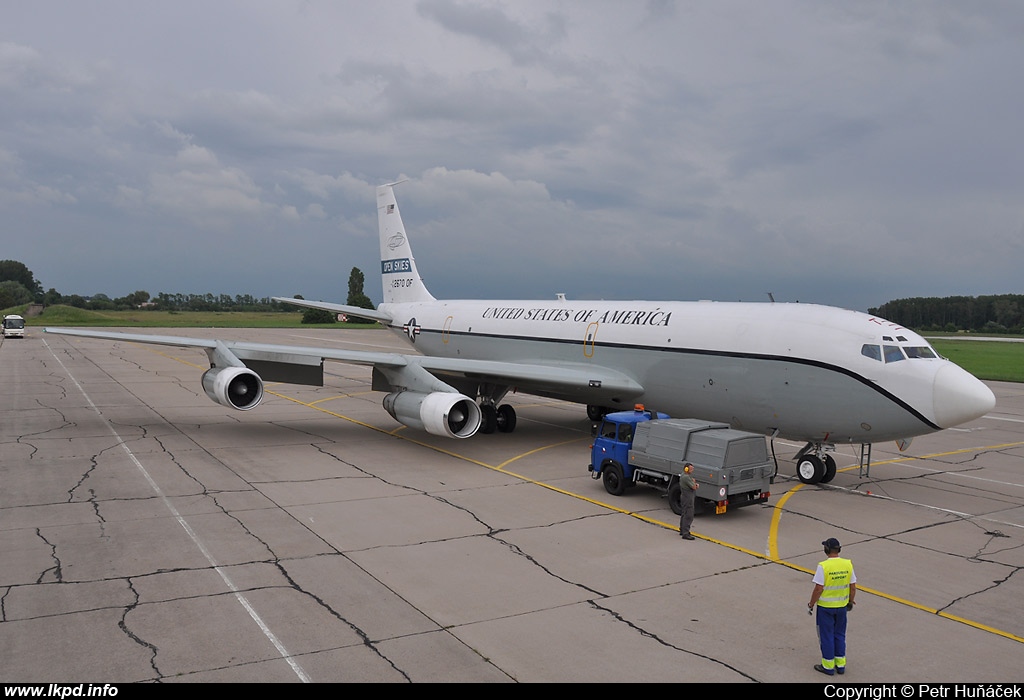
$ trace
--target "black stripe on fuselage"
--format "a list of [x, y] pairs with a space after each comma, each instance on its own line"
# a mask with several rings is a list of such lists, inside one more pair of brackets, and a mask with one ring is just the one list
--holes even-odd
[[[901, 398], [850, 369], [816, 360], [778, 355], [774, 355], [688, 348], [677, 348], [621, 343], [593, 342], [593, 346], [598, 347], [650, 351], [686, 355], [697, 355], [780, 362], [810, 366], [844, 375], [868, 387], [897, 405], [933, 430], [938, 432], [942, 429]], [[459, 336], [494, 339], [498, 340], [532, 342], [570, 346], [584, 346], [584, 340], [568, 339], [466, 332], [462, 331], [443, 331], [425, 328], [420, 328], [420, 334]], [[390, 329], [401, 332], [402, 326], [390, 325]]]

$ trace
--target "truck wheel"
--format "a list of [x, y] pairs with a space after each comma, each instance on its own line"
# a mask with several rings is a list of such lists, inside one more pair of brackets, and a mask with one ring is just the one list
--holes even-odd
[[670, 507], [673, 513], [677, 515], [682, 515], [681, 494], [681, 487], [677, 479], [669, 488], [667, 495]]
[[602, 467], [602, 475], [604, 487], [609, 494], [617, 496], [622, 495], [626, 489], [626, 483], [621, 465], [615, 462], [611, 462]]

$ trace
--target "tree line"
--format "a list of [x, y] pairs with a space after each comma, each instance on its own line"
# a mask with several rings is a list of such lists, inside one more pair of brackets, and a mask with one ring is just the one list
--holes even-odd
[[963, 331], [1020, 334], [1024, 331], [1024, 295], [1014, 294], [996, 295], [939, 297], [916, 297], [890, 301], [876, 308], [867, 309], [869, 313], [918, 331], [941, 331], [954, 332]]
[[[111, 298], [101, 293], [86, 297], [77, 294], [63, 295], [54, 288], [44, 292], [42, 285], [26, 265], [15, 260], [2, 260], [0, 264], [0, 310], [32, 303], [39, 303], [48, 306], [59, 304], [90, 310], [121, 310], [210, 311], [278, 312], [295, 310], [294, 306], [274, 301], [268, 297], [258, 298], [248, 294], [231, 296], [226, 294], [191, 294], [159, 292], [153, 297], [146, 291], [140, 290], [119, 298]], [[346, 304], [373, 310], [373, 302], [363, 293], [364, 275], [358, 268], [352, 267]], [[304, 314], [304, 322], [334, 322], [334, 314], [308, 308]]]
[[[30, 270], [21, 262], [3, 259], [0, 263], [0, 310], [35, 302], [45, 306], [61, 304], [92, 310], [147, 310], [279, 312], [294, 310], [292, 306], [274, 301], [268, 297], [257, 298], [250, 295], [159, 293], [155, 296], [140, 290], [126, 296], [112, 299], [102, 293], [84, 297], [76, 294], [62, 295], [53, 288], [45, 292]], [[1019, 334], [1024, 333], [1024, 294], [983, 295], [982, 296], [920, 297], [892, 300], [878, 307], [868, 309], [868, 313], [919, 331], [966, 331]], [[347, 305], [373, 309], [373, 302], [363, 293], [365, 275], [354, 266], [349, 276]], [[305, 323], [332, 322], [335, 316], [329, 312], [307, 309], [304, 318]]]

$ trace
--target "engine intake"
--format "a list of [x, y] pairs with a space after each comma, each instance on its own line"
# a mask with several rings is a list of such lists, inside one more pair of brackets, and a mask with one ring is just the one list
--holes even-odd
[[456, 438], [468, 438], [476, 433], [481, 423], [481, 412], [479, 406], [470, 398], [459, 393], [437, 392], [427, 394], [408, 391], [401, 391], [387, 394], [383, 401], [383, 407], [395, 419], [406, 426], [422, 430], [434, 435]]
[[262, 381], [256, 373], [244, 367], [232, 366], [207, 370], [202, 376], [202, 385], [207, 395], [218, 404], [240, 410], [249, 410], [256, 407], [262, 400], [264, 394]]

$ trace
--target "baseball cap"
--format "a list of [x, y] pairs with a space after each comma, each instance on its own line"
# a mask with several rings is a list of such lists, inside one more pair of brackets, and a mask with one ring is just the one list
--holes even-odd
[[820, 543], [829, 549], [841, 549], [841, 545], [839, 541], [835, 538], [830, 538]]

